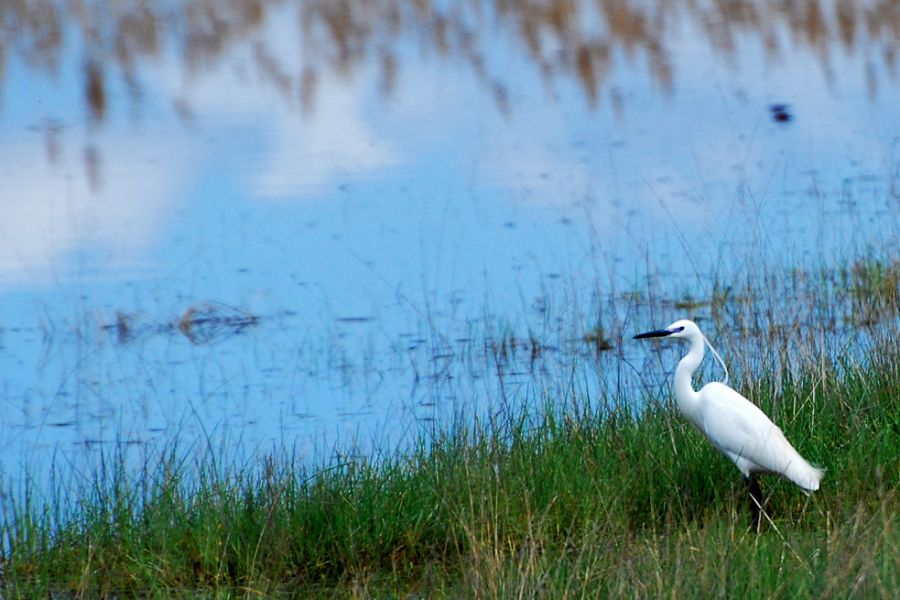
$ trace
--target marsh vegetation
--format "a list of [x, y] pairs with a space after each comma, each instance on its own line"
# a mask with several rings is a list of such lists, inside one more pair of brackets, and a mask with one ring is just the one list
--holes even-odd
[[[286, 446], [239, 464], [214, 447], [156, 449], [137, 471], [113, 451], [91, 473], [57, 475], [49, 496], [25, 489], [7, 504], [2, 523], [4, 592], [7, 597], [63, 596], [356, 597], [591, 597], [595, 595], [801, 597], [889, 597], [900, 583], [900, 396], [900, 352], [896, 287], [884, 286], [882, 262], [825, 273], [787, 276], [763, 280], [803, 291], [804, 297], [783, 298], [769, 311], [761, 291], [733, 290], [731, 300], [710, 300], [705, 309], [738, 372], [736, 386], [777, 421], [802, 454], [828, 469], [821, 491], [807, 497], [776, 477], [763, 478], [767, 516], [758, 534], [747, 527], [745, 489], [738, 472], [678, 416], [665, 389], [667, 349], [641, 368], [649, 384], [644, 392], [590, 390], [494, 404], [495, 409], [437, 424], [403, 451], [362, 454], [338, 447], [311, 465]], [[517, 351], [529, 355], [536, 345], [509, 341], [490, 347], [491, 361], [508, 362]]]

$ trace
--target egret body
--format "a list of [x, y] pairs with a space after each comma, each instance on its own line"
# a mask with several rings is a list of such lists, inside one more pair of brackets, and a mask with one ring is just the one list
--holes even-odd
[[[751, 523], [758, 526], [761, 495], [754, 475], [760, 473], [775, 473], [795, 483], [807, 494], [818, 489], [824, 471], [808, 463], [788, 441], [781, 430], [754, 404], [723, 382], [710, 382], [695, 392], [692, 383], [692, 375], [702, 362], [707, 341], [696, 324], [689, 320], [678, 320], [665, 329], [639, 334], [634, 339], [666, 337], [683, 339], [689, 343], [689, 350], [676, 367], [674, 382], [674, 395], [679, 411], [712, 443], [715, 448], [733, 462], [750, 485], [751, 501]], [[724, 363], [710, 344], [710, 348], [724, 368]]]

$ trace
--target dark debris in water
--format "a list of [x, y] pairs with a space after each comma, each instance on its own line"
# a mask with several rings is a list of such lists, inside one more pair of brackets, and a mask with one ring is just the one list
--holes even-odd
[[696, 299], [689, 295], [686, 295], [681, 299], [674, 302], [674, 308], [680, 310], [695, 310], [709, 305], [711, 302], [700, 299]]
[[249, 327], [256, 325], [258, 321], [258, 317], [246, 311], [225, 304], [214, 302], [205, 302], [190, 306], [185, 312], [178, 324], [178, 329], [194, 344], [206, 344], [213, 343], [232, 336], [240, 334]]
[[364, 316], [350, 316], [348, 317], [342, 317], [336, 318], [336, 322], [340, 323], [351, 324], [362, 323], [366, 323], [374, 321], [374, 317]]
[[550, 349], [533, 335], [529, 335], [521, 338], [511, 333], [506, 333], [498, 339], [490, 339], [485, 341], [486, 347], [494, 358], [498, 364], [506, 364], [513, 360], [523, 351], [527, 352], [532, 367], [544, 351]]
[[614, 347], [605, 330], [601, 327], [597, 327], [586, 333], [583, 337], [584, 342], [589, 345], [596, 355], [606, 351], [612, 350]]
[[102, 329], [114, 334], [120, 344], [128, 343], [143, 336], [179, 332], [196, 344], [210, 344], [244, 332], [248, 328], [258, 324], [259, 317], [244, 310], [217, 302], [203, 302], [189, 306], [178, 321], [138, 325], [135, 315], [117, 310], [114, 322], [102, 325]]
[[121, 311], [116, 311], [116, 321], [115, 325], [109, 326], [107, 327], [115, 329], [119, 343], [126, 343], [131, 337], [132, 333], [131, 320], [132, 320], [131, 316]]
[[778, 103], [769, 105], [769, 109], [773, 120], [779, 123], [786, 123], [792, 120], [793, 116], [789, 109], [789, 105], [781, 103]]
[[132, 316], [121, 311], [116, 311], [116, 318], [114, 323], [101, 325], [102, 330], [108, 331], [116, 334], [117, 341], [124, 344], [130, 340], [133, 334], [132, 323]]

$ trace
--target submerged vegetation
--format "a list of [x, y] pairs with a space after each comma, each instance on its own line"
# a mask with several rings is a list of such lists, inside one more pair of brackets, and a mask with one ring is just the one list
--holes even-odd
[[398, 454], [353, 458], [339, 456], [311, 467], [289, 451], [272, 453], [256, 464], [223, 466], [215, 452], [186, 453], [176, 448], [146, 460], [136, 473], [120, 455], [106, 456], [99, 469], [72, 493], [60, 486], [50, 499], [28, 492], [4, 502], [2, 576], [3, 597], [71, 596], [350, 597], [602, 597], [607, 596], [890, 597], [900, 584], [900, 351], [896, 336], [872, 336], [859, 353], [786, 373], [778, 384], [767, 378], [740, 387], [778, 423], [803, 455], [828, 469], [821, 490], [809, 497], [775, 476], [762, 479], [769, 514], [758, 534], [747, 527], [745, 488], [738, 472], [679, 417], [666, 399], [617, 397], [589, 403], [577, 398], [545, 398], [541, 407], [505, 408], [486, 417], [463, 418], [420, 438], [414, 447]]

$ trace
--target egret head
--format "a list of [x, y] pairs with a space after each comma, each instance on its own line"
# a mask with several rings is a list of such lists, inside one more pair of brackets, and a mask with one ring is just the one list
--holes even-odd
[[698, 336], [700, 333], [698, 326], [693, 322], [689, 320], [680, 320], [673, 323], [666, 328], [643, 333], [634, 336], [634, 339], [640, 339], [661, 337], [682, 338], [690, 338]]
[[663, 337], [686, 339], [691, 345], [693, 353], [695, 348], [698, 348], [697, 342], [702, 340], [701, 345], [699, 347], [701, 360], [702, 358], [703, 344], [709, 347], [716, 360], [721, 366], [725, 374], [722, 383], [727, 384], [728, 378], [728, 373], [727, 368], [722, 358], [693, 321], [684, 319], [676, 321], [664, 329], [647, 332], [636, 335], [633, 339], [639, 339]]

